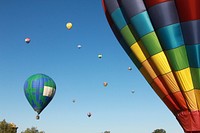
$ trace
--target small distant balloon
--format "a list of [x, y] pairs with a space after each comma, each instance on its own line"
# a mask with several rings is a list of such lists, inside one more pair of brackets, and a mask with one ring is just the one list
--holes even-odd
[[25, 38], [25, 41], [27, 44], [30, 43], [31, 39], [29, 38]]
[[72, 24], [73, 23], [69, 22], [66, 24], [66, 27], [69, 31], [72, 27]]
[[132, 89], [131, 93], [135, 93], [134, 89], [133, 91]]
[[75, 103], [76, 102], [75, 98], [72, 102]]
[[91, 117], [92, 114], [89, 112], [87, 114], [88, 117]]
[[132, 70], [132, 68], [130, 67], [128, 67], [128, 70]]
[[109, 83], [105, 82], [102, 84], [106, 87], [108, 84]]
[[79, 45], [77, 45], [77, 48], [80, 49], [82, 47], [79, 43]]
[[102, 58], [102, 54], [98, 54], [98, 58]]

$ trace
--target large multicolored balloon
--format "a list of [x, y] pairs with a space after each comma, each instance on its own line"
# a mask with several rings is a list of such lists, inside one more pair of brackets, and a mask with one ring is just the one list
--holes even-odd
[[56, 91], [56, 85], [52, 78], [49, 77], [49, 76], [42, 74], [36, 74], [31, 76], [25, 81], [24, 88], [24, 92], [26, 97], [28, 101], [32, 107], [38, 114], [36, 117], [36, 119], [39, 119], [39, 115], [46, 106], [47, 106], [54, 96]]
[[200, 132], [200, 7], [200, 0], [102, 0], [103, 5], [108, 22], [116, 37], [128, 55], [161, 99], [167, 106], [175, 116], [186, 133], [195, 133]]

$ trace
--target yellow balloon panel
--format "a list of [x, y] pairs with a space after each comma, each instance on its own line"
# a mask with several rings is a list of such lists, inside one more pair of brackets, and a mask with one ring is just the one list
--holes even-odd
[[167, 59], [163, 51], [161, 52], [156, 54], [150, 57], [151, 60], [153, 64], [151, 65], [154, 65], [157, 69], [159, 73], [159, 74], [163, 75], [167, 73], [171, 72], [171, 68], [170, 67]]
[[137, 42], [135, 43], [130, 47], [132, 51], [140, 63], [144, 62], [148, 57], [148, 54], [145, 53], [148, 53], [144, 51], [146, 50], [142, 47], [140, 46], [139, 45]]
[[193, 82], [192, 83], [191, 73], [189, 68], [188, 68], [178, 71], [175, 72], [176, 77], [179, 83], [180, 87], [183, 91], [190, 91], [194, 89]]

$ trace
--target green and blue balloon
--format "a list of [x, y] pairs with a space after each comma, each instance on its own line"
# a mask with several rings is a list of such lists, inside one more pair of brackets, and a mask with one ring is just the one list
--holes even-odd
[[56, 85], [52, 78], [44, 74], [35, 74], [31, 76], [25, 81], [24, 88], [24, 92], [27, 99], [30, 104], [34, 110], [35, 111], [36, 111], [38, 115], [37, 114], [36, 119], [39, 119], [39, 115], [43, 110], [50, 102], [53, 98], [55, 94], [56, 90]]

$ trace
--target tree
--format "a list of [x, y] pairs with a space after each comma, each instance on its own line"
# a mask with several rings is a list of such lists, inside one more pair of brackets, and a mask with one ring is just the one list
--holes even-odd
[[153, 133], [165, 133], [167, 132], [163, 129], [157, 129], [152, 132]]
[[103, 133], [110, 133], [110, 131], [106, 131]]
[[11, 123], [7, 123], [5, 119], [4, 120], [0, 122], [0, 133], [17, 133], [17, 128], [15, 124]]
[[46, 133], [44, 131], [40, 131], [35, 127], [31, 127], [33, 128], [28, 128], [24, 131], [20, 132], [23, 133]]

